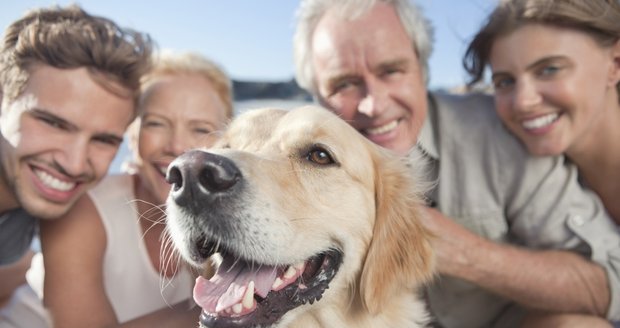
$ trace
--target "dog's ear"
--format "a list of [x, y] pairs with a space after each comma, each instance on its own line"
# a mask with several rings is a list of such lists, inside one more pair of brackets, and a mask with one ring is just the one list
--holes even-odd
[[404, 289], [411, 291], [421, 284], [428, 281], [432, 278], [434, 270], [434, 255], [430, 242], [431, 234], [422, 224], [420, 216], [425, 215], [420, 190], [422, 181], [416, 181], [417, 176], [413, 172], [415, 163], [409, 163], [407, 159], [400, 158], [379, 152], [375, 159], [375, 182], [376, 216], [373, 235], [362, 272], [360, 284], [360, 293], [363, 304], [370, 312], [375, 314], [381, 311], [384, 304], [388, 304], [391, 297]]

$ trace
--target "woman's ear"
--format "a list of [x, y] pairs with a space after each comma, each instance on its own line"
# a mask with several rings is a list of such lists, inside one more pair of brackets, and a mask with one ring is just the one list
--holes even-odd
[[612, 62], [611, 71], [609, 77], [609, 82], [610, 86], [614, 86], [617, 87], [620, 82], [620, 39], [614, 45], [611, 50]]

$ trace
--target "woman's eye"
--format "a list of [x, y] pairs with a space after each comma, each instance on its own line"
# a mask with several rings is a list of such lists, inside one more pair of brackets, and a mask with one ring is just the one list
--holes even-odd
[[197, 128], [193, 129], [194, 133], [201, 134], [209, 134], [213, 133], [210, 129], [202, 128]]
[[327, 165], [335, 163], [335, 162], [329, 153], [325, 150], [321, 148], [315, 148], [310, 151], [307, 156], [307, 160], [316, 164], [323, 165]]
[[510, 87], [514, 84], [514, 79], [506, 77], [504, 78], [498, 78], [493, 80], [493, 85], [496, 90], [501, 90], [506, 89]]
[[146, 127], [156, 127], [163, 126], [163, 123], [162, 123], [158, 121], [143, 121], [143, 123], [142, 125]]

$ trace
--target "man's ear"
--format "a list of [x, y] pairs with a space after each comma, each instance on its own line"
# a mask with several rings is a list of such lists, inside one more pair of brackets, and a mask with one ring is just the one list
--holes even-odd
[[620, 81], [620, 40], [618, 40], [614, 45], [612, 48], [611, 57], [612, 55], [612, 64], [611, 71], [609, 77], [609, 82], [611, 86], [617, 86]]
[[0, 117], [3, 112], [4, 103], [3, 102], [3, 93], [1, 85], [0, 88]]

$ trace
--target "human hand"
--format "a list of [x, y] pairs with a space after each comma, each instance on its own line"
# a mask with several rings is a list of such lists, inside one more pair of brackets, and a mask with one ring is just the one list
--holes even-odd
[[437, 262], [437, 267], [440, 273], [455, 276], [462, 276], [463, 272], [471, 265], [471, 258], [468, 256], [474, 247], [481, 247], [483, 240], [434, 208], [426, 207], [426, 215], [423, 223], [435, 236], [432, 243]]

